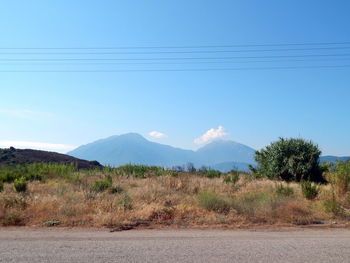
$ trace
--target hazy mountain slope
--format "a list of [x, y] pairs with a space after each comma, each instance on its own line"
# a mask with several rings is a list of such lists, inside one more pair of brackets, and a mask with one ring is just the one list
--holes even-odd
[[218, 170], [222, 172], [228, 172], [234, 169], [235, 170], [246, 172], [249, 172], [249, 163], [233, 162], [222, 162], [224, 163], [220, 163], [210, 166], [211, 169]]
[[183, 164], [190, 161], [193, 161], [194, 157], [194, 152], [189, 150], [185, 150], [148, 141], [140, 135], [135, 133], [130, 133], [118, 136], [114, 136], [91, 143], [80, 147], [68, 153], [71, 155], [79, 158], [96, 159], [102, 162], [103, 164], [116, 166], [128, 163], [153, 165], [168, 166], [179, 164]]
[[226, 162], [249, 163], [247, 164], [255, 163], [254, 158], [255, 150], [252, 148], [242, 144], [236, 142], [223, 140], [218, 140], [212, 142], [197, 150], [196, 154], [196, 158], [197, 158], [196, 162], [208, 165], [213, 165]]
[[350, 160], [350, 156], [339, 157], [335, 156], [321, 156], [320, 158], [320, 162], [328, 162], [335, 163], [337, 161], [345, 161]]
[[[127, 163], [153, 165], [165, 166], [170, 167], [176, 165], [182, 165], [192, 161], [197, 167], [204, 165], [207, 166], [212, 166], [216, 164], [227, 162], [248, 163], [254, 163], [253, 158], [255, 150], [244, 145], [230, 141], [216, 141], [208, 144], [197, 151], [185, 150], [149, 141], [140, 135], [135, 133], [130, 133], [117, 136], [113, 136], [84, 145], [68, 153], [76, 157], [90, 160], [95, 159], [106, 165], [119, 166]], [[237, 166], [242, 167], [239, 163]]]

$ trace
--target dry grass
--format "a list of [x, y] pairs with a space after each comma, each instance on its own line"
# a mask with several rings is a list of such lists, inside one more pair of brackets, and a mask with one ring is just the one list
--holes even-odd
[[74, 180], [56, 177], [52, 177], [42, 182], [29, 182], [27, 193], [15, 193], [12, 184], [4, 183], [4, 191], [0, 192], [0, 225], [14, 225], [43, 226], [45, 222], [59, 222], [59, 226], [102, 227], [112, 227], [141, 220], [146, 220], [152, 225], [166, 225], [186, 227], [231, 226], [262, 224], [270, 225], [281, 224], [309, 224], [321, 220], [326, 221], [335, 217], [324, 209], [323, 202], [330, 199], [330, 186], [321, 186], [321, 194], [314, 200], [307, 200], [302, 197], [299, 184], [293, 183], [287, 185], [293, 189], [293, 196], [285, 196], [276, 193], [276, 187], [282, 183], [266, 180], [252, 180], [246, 175], [242, 175], [237, 183], [232, 184], [223, 182], [223, 178], [207, 178], [197, 175], [183, 173], [177, 176], [153, 176], [146, 178], [137, 178], [126, 176], [112, 176], [112, 186], [118, 190], [98, 192], [92, 190], [91, 186], [98, 180], [104, 180], [107, 176], [102, 172], [75, 172]]

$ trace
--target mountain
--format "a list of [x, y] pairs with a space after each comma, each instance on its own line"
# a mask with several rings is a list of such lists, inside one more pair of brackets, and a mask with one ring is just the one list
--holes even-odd
[[68, 164], [72, 164], [72, 163], [76, 164], [79, 169], [87, 169], [101, 167], [101, 164], [96, 161], [89, 161], [78, 159], [74, 157], [67, 155], [54, 152], [50, 152], [37, 150], [25, 149], [16, 149], [12, 147], [8, 149], [0, 149], [0, 165], [16, 165], [20, 164], [41, 163], [53, 163]]
[[[182, 149], [149, 141], [137, 133], [128, 133], [121, 135], [113, 136], [90, 143], [79, 147], [68, 154], [77, 158], [88, 160], [96, 160], [105, 165], [118, 166], [130, 163], [135, 164], [154, 165], [166, 167], [181, 166], [191, 162], [197, 167], [205, 166], [225, 172], [235, 168], [243, 171], [247, 171], [250, 164], [254, 166], [256, 163], [254, 159], [255, 151], [253, 148], [247, 146], [233, 141], [225, 140], [217, 140], [210, 143], [195, 151]], [[350, 159], [350, 157], [321, 156], [320, 163], [325, 161], [332, 162], [339, 160], [343, 161]]]
[[218, 140], [210, 143], [197, 150], [196, 155], [197, 155], [197, 159], [200, 163], [204, 163], [210, 166], [215, 165], [219, 163], [231, 162], [233, 161], [239, 163], [249, 163], [247, 164], [255, 163], [254, 158], [255, 150], [252, 148], [242, 144], [233, 141], [223, 140]]
[[247, 167], [248, 164], [254, 164], [254, 156], [255, 150], [247, 146], [231, 141], [219, 140], [208, 144], [196, 151], [182, 149], [149, 141], [140, 135], [135, 133], [130, 133], [117, 136], [113, 136], [84, 145], [68, 153], [74, 157], [90, 160], [97, 160], [105, 165], [118, 166], [128, 163], [150, 165], [155, 165], [169, 167], [179, 165], [183, 165], [189, 162], [194, 163], [196, 167], [205, 166], [213, 167], [218, 164], [228, 162], [233, 162], [235, 167]]
[[140, 135], [135, 133], [129, 133], [121, 135], [109, 137], [105, 139], [99, 140], [80, 147], [68, 153], [69, 154], [76, 157], [90, 160], [95, 159], [106, 165], [118, 166], [129, 163], [138, 164], [151, 165], [166, 166], [181, 165], [194, 160], [194, 152], [189, 150], [185, 150], [149, 141]]
[[333, 156], [321, 156], [320, 159], [321, 164], [323, 162], [328, 162], [335, 163], [337, 161], [345, 161], [350, 160], [350, 156], [341, 157]]

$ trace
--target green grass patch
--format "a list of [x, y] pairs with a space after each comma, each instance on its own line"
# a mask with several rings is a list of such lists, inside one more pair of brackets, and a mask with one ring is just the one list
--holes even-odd
[[283, 184], [277, 184], [275, 190], [275, 191], [277, 195], [278, 196], [293, 197], [295, 194], [294, 189], [291, 187], [287, 185], [288, 186], [284, 186]]
[[15, 179], [14, 183], [13, 187], [14, 185], [14, 190], [17, 192], [26, 192], [27, 190], [27, 183], [25, 178], [24, 177], [20, 177], [22, 178]]
[[230, 211], [231, 205], [228, 199], [222, 197], [212, 192], [206, 191], [201, 193], [200, 193], [198, 197], [199, 198], [200, 206], [205, 209], [210, 211], [214, 211], [220, 213], [227, 213]]
[[95, 181], [91, 187], [91, 190], [97, 192], [101, 192], [105, 191], [112, 186], [112, 182], [110, 180], [107, 179], [103, 180]]
[[307, 199], [312, 200], [316, 198], [318, 196], [319, 192], [319, 186], [314, 183], [313, 183], [309, 181], [302, 181], [301, 184], [302, 195]]

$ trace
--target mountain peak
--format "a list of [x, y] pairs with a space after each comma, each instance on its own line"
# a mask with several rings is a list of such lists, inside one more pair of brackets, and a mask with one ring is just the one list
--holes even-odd
[[[231, 140], [218, 139], [213, 141], [203, 146], [196, 151], [201, 151], [206, 149], [210, 149], [220, 147], [236, 147], [243, 146], [249, 148], [251, 147], [249, 147], [247, 146]], [[251, 148], [253, 150], [255, 149], [253, 149]]]
[[[233, 162], [231, 161], [246, 163], [254, 163], [254, 158], [255, 150], [248, 146], [229, 140], [224, 140], [220, 139], [211, 142], [200, 148], [196, 152], [200, 157], [203, 162], [208, 163], [214, 164], [220, 162], [224, 163], [225, 162]], [[214, 163], [213, 160], [217, 160]]]
[[143, 136], [137, 133], [129, 132], [131, 133], [128, 133], [122, 134], [116, 137], [123, 138], [138, 140], [146, 140]]

